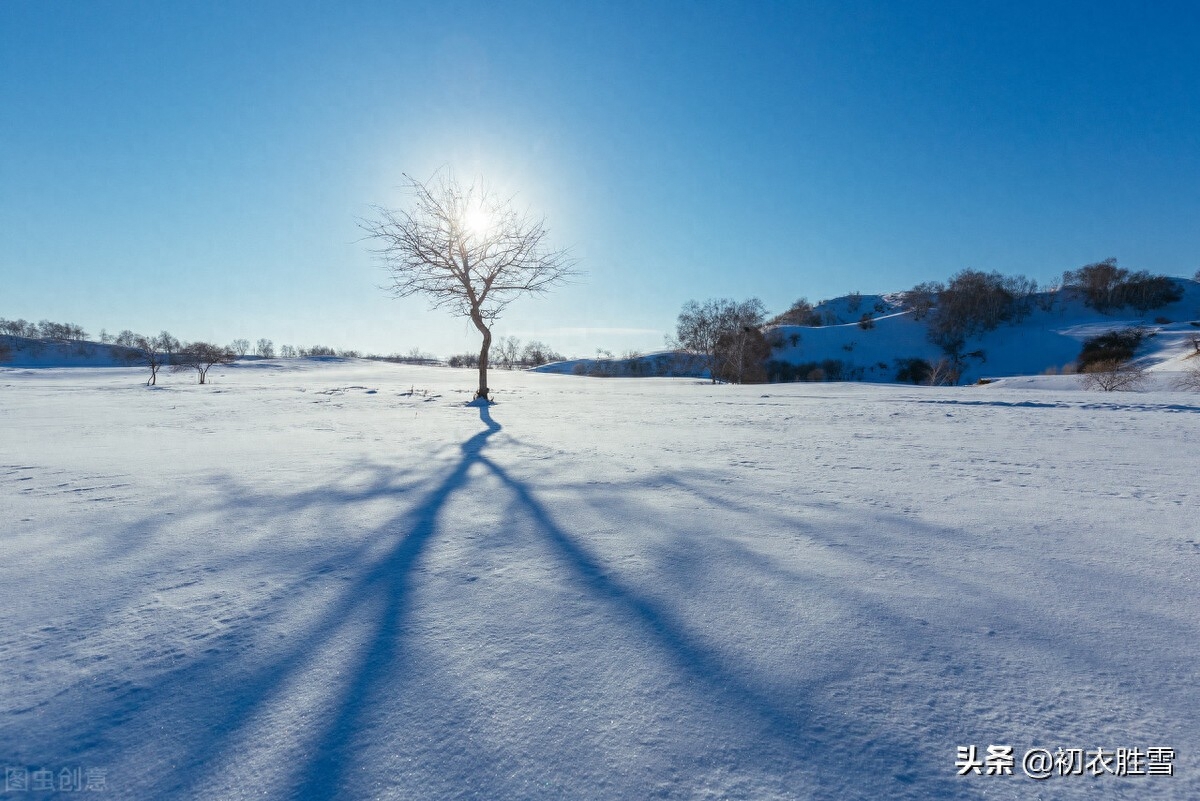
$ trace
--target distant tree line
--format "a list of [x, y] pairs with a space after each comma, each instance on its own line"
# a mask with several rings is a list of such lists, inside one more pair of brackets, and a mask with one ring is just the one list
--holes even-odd
[[87, 340], [87, 331], [77, 324], [69, 323], [58, 323], [46, 320], [34, 323], [22, 319], [14, 320], [7, 320], [0, 317], [0, 333], [18, 337], [37, 339], [79, 342]]
[[[541, 341], [532, 340], [522, 345], [521, 340], [514, 336], [498, 337], [493, 346], [494, 358], [491, 365], [504, 369], [509, 369], [534, 367], [566, 359], [563, 355]], [[471, 352], [453, 355], [446, 362], [452, 367], [478, 368], [480, 354]]]

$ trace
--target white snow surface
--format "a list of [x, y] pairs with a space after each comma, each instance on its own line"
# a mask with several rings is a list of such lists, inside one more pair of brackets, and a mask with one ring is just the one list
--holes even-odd
[[[495, 406], [469, 407], [471, 372], [373, 363], [287, 361], [215, 367], [207, 387], [170, 375], [146, 389], [142, 369], [0, 369], [0, 763], [32, 769], [103, 768], [109, 799], [1200, 799], [1200, 538], [1195, 515], [1200, 396], [1178, 393], [1099, 394], [1015, 387], [927, 388], [872, 384], [715, 385], [685, 378], [616, 380], [495, 371]], [[1025, 778], [1019, 756], [1031, 748], [1175, 748], [1174, 776]], [[955, 776], [957, 746], [1013, 745], [1016, 776]]]

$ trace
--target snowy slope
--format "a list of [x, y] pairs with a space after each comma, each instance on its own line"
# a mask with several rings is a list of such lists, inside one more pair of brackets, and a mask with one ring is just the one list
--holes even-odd
[[[1084, 341], [1109, 331], [1140, 326], [1157, 335], [1146, 341], [1142, 355], [1147, 366], [1154, 367], [1179, 355], [1188, 336], [1200, 330], [1189, 323], [1200, 320], [1200, 282], [1179, 279], [1184, 294], [1179, 302], [1141, 314], [1129, 309], [1107, 315], [1086, 307], [1078, 297], [1057, 297], [1048, 310], [1035, 305], [1027, 318], [968, 339], [963, 352], [983, 351], [983, 359], [970, 359], [962, 380], [968, 383], [981, 378], [1040, 374], [1050, 370], [1057, 372], [1077, 359]], [[932, 362], [943, 356], [940, 350], [928, 341], [926, 321], [914, 321], [911, 311], [888, 312], [876, 317], [872, 328], [864, 330], [856, 323], [817, 327], [780, 326], [777, 330], [787, 346], [775, 352], [774, 358], [798, 364], [836, 358], [863, 369], [866, 381], [889, 381], [895, 378], [897, 359], [922, 358]], [[835, 310], [845, 303], [845, 298], [829, 302]], [[790, 345], [790, 336], [799, 335], [799, 345]], [[1039, 296], [1044, 303], [1049, 296]]]
[[116, 367], [129, 365], [128, 357], [135, 352], [125, 347], [86, 341], [43, 340], [0, 334], [0, 352], [8, 351], [8, 356], [0, 361], [0, 367]]
[[[1195, 352], [1186, 341], [1200, 329], [1200, 290], [1200, 282], [1177, 279], [1184, 293], [1179, 302], [1141, 314], [1129, 309], [1107, 315], [1096, 311], [1068, 293], [1036, 297], [1046, 308], [1035, 305], [1027, 318], [968, 339], [963, 352], [981, 352], [982, 357], [968, 360], [960, 383], [972, 383], [979, 379], [1056, 373], [1076, 361], [1085, 340], [1107, 332], [1137, 326], [1152, 333], [1139, 355], [1146, 367], [1166, 371], [1182, 369], [1179, 357]], [[767, 336], [781, 342], [770, 358], [795, 365], [818, 364], [827, 360], [841, 360], [847, 375], [869, 382], [895, 382], [899, 360], [922, 359], [934, 363], [945, 354], [928, 340], [927, 319], [919, 321], [903, 306], [900, 294], [837, 298], [820, 303], [814, 310], [829, 323], [821, 326], [774, 326], [766, 329]], [[576, 359], [535, 368], [542, 372], [620, 376], [631, 376], [629, 360]], [[671, 363], [669, 352], [649, 354], [640, 359], [640, 375], [707, 375], [706, 371], [686, 362]], [[872, 314], [872, 326], [864, 329], [858, 321], [864, 313]]]
[[[8, 767], [103, 770], [109, 797], [127, 799], [929, 799], [1190, 799], [1200, 797], [1200, 543], [1195, 524], [1195, 455], [1200, 442], [1196, 396], [1161, 392], [1105, 397], [1069, 392], [812, 383], [745, 388], [674, 379], [609, 380], [497, 372], [497, 406], [469, 409], [470, 374], [447, 369], [293, 360], [213, 368], [213, 385], [201, 387], [174, 376], [147, 390], [140, 370], [0, 370], [0, 758]], [[1174, 777], [1094, 777], [954, 776], [958, 745], [1060, 748], [1175, 748]]]

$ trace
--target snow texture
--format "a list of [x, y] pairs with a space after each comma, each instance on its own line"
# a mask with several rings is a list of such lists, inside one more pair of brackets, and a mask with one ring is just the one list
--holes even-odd
[[[1200, 799], [1200, 538], [1195, 517], [1200, 395], [1168, 392], [1108, 395], [1054, 389], [1070, 377], [1024, 378], [1042, 391], [1002, 385], [944, 389], [855, 383], [731, 387], [686, 379], [611, 379], [496, 372], [496, 405], [469, 407], [471, 372], [369, 363], [286, 360], [216, 367], [206, 387], [172, 375], [150, 389], [137, 368], [0, 369], [0, 762], [9, 768], [105, 770], [106, 797], [127, 799]], [[1031, 748], [1175, 748], [1174, 776], [1025, 778], [1019, 756]], [[958, 746], [1012, 745], [1019, 758], [1015, 776], [955, 776]], [[55, 792], [13, 792], [5, 798], [55, 797]]]

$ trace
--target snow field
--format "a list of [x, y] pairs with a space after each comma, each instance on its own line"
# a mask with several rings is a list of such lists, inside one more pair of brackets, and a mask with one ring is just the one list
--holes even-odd
[[[1110, 395], [997, 386], [943, 389], [844, 384], [713, 386], [687, 379], [605, 379], [495, 372], [496, 406], [468, 408], [470, 372], [364, 363], [261, 362], [221, 369], [204, 388], [169, 375], [158, 390], [140, 386], [138, 369], [0, 370], [0, 617], [0, 762], [32, 767], [103, 766], [112, 798], [751, 798], [755, 799], [1198, 798], [1200, 699], [1196, 690], [1200, 600], [1194, 480], [1200, 403], [1182, 392]], [[1052, 777], [955, 776], [956, 747], [1000, 743], [1016, 748], [1175, 747], [1174, 777]]]

